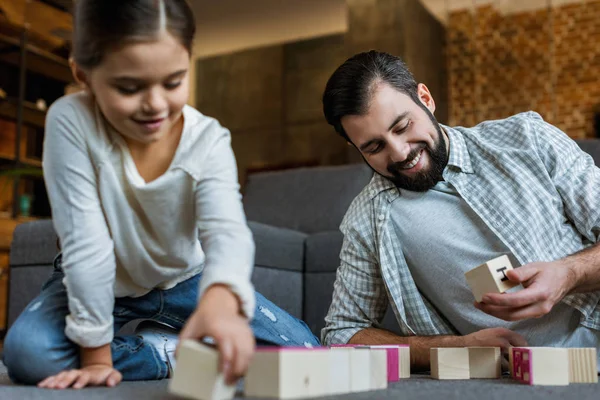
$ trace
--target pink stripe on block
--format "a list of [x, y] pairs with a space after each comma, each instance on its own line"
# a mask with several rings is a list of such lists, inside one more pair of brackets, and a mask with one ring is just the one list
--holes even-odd
[[371, 346], [371, 348], [380, 349], [386, 350], [387, 354], [387, 382], [395, 382], [399, 381], [400, 371], [400, 357], [399, 348], [396, 346]]

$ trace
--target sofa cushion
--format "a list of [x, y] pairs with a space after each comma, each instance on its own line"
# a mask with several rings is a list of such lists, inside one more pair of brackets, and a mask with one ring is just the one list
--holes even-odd
[[586, 152], [592, 156], [595, 162], [596, 166], [600, 167], [600, 140], [594, 139], [582, 140], [576, 140], [577, 143], [582, 150]]
[[11, 268], [22, 266], [26, 266], [42, 264], [51, 264], [58, 252], [57, 241], [57, 237], [53, 225], [52, 220], [40, 220], [21, 224], [16, 227], [13, 236], [13, 242], [11, 243], [10, 260], [10, 264]]
[[256, 248], [255, 257], [255, 264], [260, 266], [279, 269], [292, 270], [300, 272], [303, 270], [304, 258], [304, 246], [307, 235], [303, 233], [288, 229], [271, 226], [251, 221], [247, 223], [253, 233]]
[[330, 231], [313, 234], [307, 237], [306, 242], [306, 272], [335, 272], [341, 262], [339, 257], [343, 239], [343, 234], [339, 231]]
[[243, 201], [248, 220], [255, 221], [270, 225], [292, 229], [308, 233], [336, 230], [354, 197], [358, 194], [369, 181], [372, 175], [370, 168], [364, 164], [349, 165], [329, 167], [304, 168], [282, 171], [251, 174], [246, 185]]
[[303, 274], [298, 271], [282, 270], [263, 267], [256, 264], [252, 274], [252, 281], [257, 291], [269, 300], [292, 315], [298, 318], [302, 318], [303, 304]]

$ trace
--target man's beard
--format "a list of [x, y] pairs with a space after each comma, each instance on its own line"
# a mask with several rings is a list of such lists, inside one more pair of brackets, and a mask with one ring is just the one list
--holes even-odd
[[[387, 170], [392, 176], [381, 175], [395, 184], [395, 186], [401, 189], [417, 192], [424, 192], [435, 186], [439, 181], [443, 180], [443, 171], [448, 161], [448, 156], [442, 129], [433, 115], [427, 108], [422, 107], [429, 117], [438, 133], [438, 137], [433, 149], [429, 148], [426, 143], [422, 142], [418, 144], [410, 153], [405, 161], [388, 165]], [[427, 170], [422, 170], [409, 177], [404, 174], [402, 168], [410, 163], [421, 151], [429, 153], [430, 165]]]

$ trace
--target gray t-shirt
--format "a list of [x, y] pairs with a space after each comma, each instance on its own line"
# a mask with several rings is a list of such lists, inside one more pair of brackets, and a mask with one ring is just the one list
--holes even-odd
[[521, 266], [509, 249], [492, 231], [449, 183], [442, 181], [429, 191], [421, 193], [401, 190], [401, 195], [392, 206], [391, 217], [410, 271], [422, 295], [432, 303], [460, 334], [465, 335], [485, 328], [504, 327], [522, 334], [531, 346], [586, 347], [598, 347], [600, 340], [600, 332], [585, 327], [579, 324], [581, 313], [562, 302], [544, 317], [515, 322], [507, 322], [482, 312], [473, 306], [474, 298], [463, 274], [493, 258], [506, 254], [515, 268]]

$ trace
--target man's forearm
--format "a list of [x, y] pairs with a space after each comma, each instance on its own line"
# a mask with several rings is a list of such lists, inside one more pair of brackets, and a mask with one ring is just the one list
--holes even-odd
[[460, 336], [420, 336], [402, 337], [386, 330], [374, 328], [368, 328], [358, 332], [350, 339], [349, 344], [379, 345], [384, 344], [407, 344], [410, 346], [411, 368], [414, 371], [421, 371], [430, 369], [430, 348], [441, 347], [463, 347], [465, 344], [464, 337]]
[[571, 293], [578, 293], [598, 291], [600, 290], [600, 243], [596, 243], [596, 244], [581, 251], [565, 258], [563, 260], [573, 273], [575, 281], [574, 287]]

